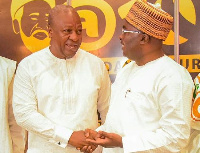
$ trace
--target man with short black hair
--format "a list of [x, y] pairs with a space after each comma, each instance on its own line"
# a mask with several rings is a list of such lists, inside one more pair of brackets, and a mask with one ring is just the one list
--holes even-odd
[[[84, 130], [87, 128], [96, 129], [98, 126], [98, 118], [97, 109], [100, 114], [102, 122], [104, 122], [107, 112], [109, 104], [110, 90], [110, 80], [105, 65], [101, 59], [79, 48], [82, 41], [82, 27], [81, 20], [77, 12], [70, 6], [58, 5], [49, 12], [48, 29], [50, 40], [50, 46], [27, 57], [20, 62], [18, 66], [14, 83], [14, 92], [13, 103], [14, 113], [18, 124], [28, 130], [28, 153], [79, 153], [77, 149], [89, 144], [86, 140]], [[97, 147], [93, 145], [88, 152], [92, 151]]]

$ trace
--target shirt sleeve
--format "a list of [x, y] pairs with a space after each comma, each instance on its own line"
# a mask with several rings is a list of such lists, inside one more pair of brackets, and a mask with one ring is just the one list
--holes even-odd
[[67, 146], [69, 138], [70, 138], [73, 131], [64, 127], [58, 125], [54, 123], [40, 113], [37, 109], [37, 98], [34, 91], [32, 82], [31, 77], [24, 65], [19, 64], [15, 78], [14, 82], [13, 97], [13, 109], [16, 120], [18, 124], [24, 128], [29, 132], [32, 132], [44, 138], [48, 141], [57, 145], [63, 148]]
[[19, 126], [18, 126], [16, 122], [13, 114], [12, 103], [13, 84], [13, 79], [9, 86], [8, 93], [8, 119], [9, 127], [11, 135], [13, 150], [14, 153], [24, 153], [25, 147], [25, 130], [23, 129]]
[[158, 128], [154, 131], [135, 131], [130, 135], [122, 137], [124, 151], [125, 153], [134, 152], [149, 152], [149, 151], [162, 153], [169, 152], [179, 152], [182, 148], [186, 146], [188, 140], [190, 135], [190, 124], [191, 106], [193, 89], [193, 85], [191, 77], [183, 75], [183, 77], [177, 79], [177, 77], [173, 78], [167, 77], [160, 80], [158, 84], [155, 88], [156, 92], [155, 100], [158, 101], [159, 109], [161, 116], [159, 120]]
[[108, 72], [106, 69], [105, 65], [103, 64], [102, 63], [102, 68], [103, 72], [102, 70], [101, 86], [99, 91], [98, 102], [98, 110], [100, 114], [102, 124], [103, 122], [104, 124], [106, 116], [108, 111], [110, 98], [111, 86], [111, 84]]

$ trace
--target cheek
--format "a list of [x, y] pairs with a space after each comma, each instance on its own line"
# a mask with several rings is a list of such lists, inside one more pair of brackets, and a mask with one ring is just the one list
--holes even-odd
[[60, 40], [62, 43], [66, 43], [69, 39], [69, 36], [67, 35], [63, 36], [60, 36]]
[[131, 39], [126, 39], [124, 42], [127, 49], [128, 49], [132, 48], [133, 42]]
[[82, 40], [82, 35], [80, 35], [78, 39], [78, 40], [81, 44]]

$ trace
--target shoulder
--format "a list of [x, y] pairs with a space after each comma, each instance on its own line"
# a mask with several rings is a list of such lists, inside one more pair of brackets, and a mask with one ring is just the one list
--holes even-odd
[[13, 75], [15, 71], [16, 67], [16, 61], [14, 61], [10, 59], [0, 56], [0, 68], [1, 70], [6, 72], [11, 75]]
[[79, 49], [80, 55], [86, 59], [93, 62], [98, 62], [102, 63], [104, 61], [100, 60], [102, 59], [100, 58], [95, 55], [91, 54], [91, 53], [86, 51], [82, 49]]
[[3, 57], [0, 56], [0, 71], [1, 77], [4, 77], [2, 78], [6, 77], [8, 79], [6, 79], [8, 82], [9, 85], [11, 80], [12, 79], [15, 72], [16, 66], [16, 61], [14, 61], [10, 59]]
[[193, 84], [193, 81], [191, 76], [187, 69], [179, 64], [169, 57], [167, 56], [165, 56], [161, 62], [160, 65], [156, 65], [161, 67], [160, 69], [162, 74], [160, 75], [164, 77], [169, 81], [174, 80], [174, 82], [182, 82], [186, 83]]
[[15, 66], [16, 66], [16, 61], [14, 61], [10, 59], [0, 56], [0, 65], [4, 67]]
[[81, 67], [85, 67], [90, 68], [88, 69], [92, 71], [97, 75], [107, 73], [106, 65], [105, 64], [102, 59], [92, 54], [81, 49], [79, 49], [78, 62], [80, 66], [81, 64]]
[[104, 66], [106, 69], [106, 67], [102, 59], [88, 52], [81, 49], [79, 49], [79, 63], [83, 64], [81, 65], [86, 65], [92, 68], [93, 69], [104, 69]]
[[35, 52], [21, 60], [21, 63], [20, 61], [19, 66], [22, 65], [28, 65], [32, 63], [32, 64], [37, 63], [40, 61], [44, 60], [46, 56], [45, 57], [45, 53], [46, 55], [49, 49], [48, 47], [46, 48], [45, 48], [39, 51]]
[[163, 62], [166, 63], [165, 69], [167, 69], [167, 72], [172, 73], [176, 75], [176, 74], [179, 75], [181, 74], [185, 75], [189, 75], [189, 73], [186, 68], [179, 64], [169, 57], [166, 56]]

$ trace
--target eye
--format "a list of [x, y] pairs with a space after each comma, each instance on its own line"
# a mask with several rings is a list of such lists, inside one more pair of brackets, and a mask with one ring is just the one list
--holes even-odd
[[78, 29], [76, 33], [79, 35], [83, 34], [82, 33], [82, 29]]
[[72, 33], [72, 29], [64, 29], [63, 32], [67, 34], [68, 34]]

